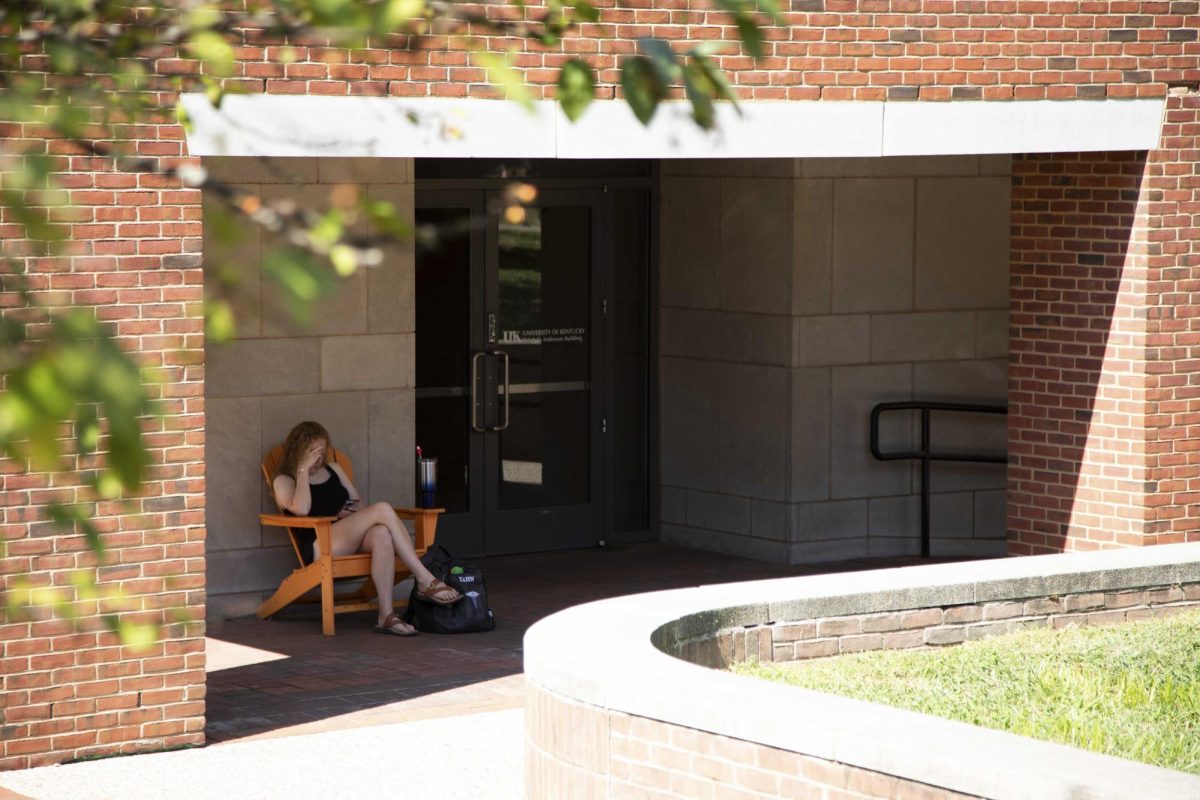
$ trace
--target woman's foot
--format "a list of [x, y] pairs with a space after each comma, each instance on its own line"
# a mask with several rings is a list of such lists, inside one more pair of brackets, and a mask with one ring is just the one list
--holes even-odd
[[399, 615], [392, 613], [376, 625], [373, 630], [377, 633], [399, 636], [414, 636], [418, 633], [415, 628], [402, 620]]
[[425, 586], [419, 586], [416, 593], [418, 597], [425, 601], [445, 606], [451, 605], [462, 599], [463, 595], [456, 590], [434, 577]]

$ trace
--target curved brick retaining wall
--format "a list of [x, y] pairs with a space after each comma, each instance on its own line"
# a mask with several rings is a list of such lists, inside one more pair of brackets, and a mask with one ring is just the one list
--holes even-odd
[[954, 798], [1199, 797], [1200, 777], [905, 711], [707, 669], [750, 658], [782, 661], [874, 649], [941, 646], [1003, 633], [1020, 627], [1107, 624], [1168, 615], [1200, 605], [1200, 545], [1186, 544], [1136, 550], [1058, 555], [703, 587], [608, 600], [569, 609], [539, 622], [526, 635], [526, 798], [569, 797], [740, 798], [801, 797]]

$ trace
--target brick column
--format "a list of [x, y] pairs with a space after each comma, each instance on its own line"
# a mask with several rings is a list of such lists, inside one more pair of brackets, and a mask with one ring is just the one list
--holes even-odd
[[[31, 473], [12, 461], [0, 461], [0, 536], [5, 546], [0, 563], [0, 594], [13, 575], [27, 575], [36, 586], [69, 587], [73, 572], [97, 566], [84, 537], [46, 521], [46, 505], [53, 500], [86, 503], [110, 551], [98, 574], [101, 587], [122, 590], [142, 613], [136, 619], [164, 623], [159, 641], [143, 651], [125, 647], [91, 610], [75, 624], [40, 612], [34, 619], [0, 616], [0, 771], [85, 757], [202, 744], [204, 737], [204, 474], [203, 341], [200, 191], [180, 188], [178, 180], [114, 171], [110, 162], [71, 153], [68, 145], [52, 140], [50, 150], [61, 154], [61, 184], [70, 192], [72, 239], [67, 255], [53, 258], [21, 257], [31, 287], [48, 306], [94, 307], [99, 318], [112, 325], [122, 346], [163, 376], [158, 397], [161, 416], [145, 421], [145, 441], [151, 460], [141, 495], [127, 504], [94, 500], [73, 473]], [[151, 138], [138, 143], [137, 152], [177, 158], [184, 155], [183, 131], [178, 125], [150, 126]], [[6, 255], [23, 256], [31, 252], [10, 224], [0, 231]], [[19, 144], [37, 148], [34, 131], [15, 125], [6, 129]]]
[[1009, 552], [1023, 554], [1153, 544], [1200, 536], [1195, 519], [1200, 456], [1193, 456], [1188, 427], [1200, 421], [1200, 391], [1191, 375], [1200, 365], [1187, 349], [1200, 342], [1198, 282], [1191, 274], [1197, 261], [1197, 143], [1200, 102], [1195, 94], [1171, 95], [1160, 148], [1151, 152], [1032, 155], [1014, 158], [1009, 393]]
[[1200, 89], [1187, 92], [1177, 89], [1168, 97], [1166, 116], [1159, 149], [1149, 153], [1145, 186], [1147, 205], [1146, 261], [1148, 270], [1146, 377], [1146, 414], [1147, 502], [1144, 544], [1200, 541]]

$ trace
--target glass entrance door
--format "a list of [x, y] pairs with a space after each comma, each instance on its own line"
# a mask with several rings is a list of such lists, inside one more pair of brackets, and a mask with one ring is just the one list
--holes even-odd
[[448, 510], [439, 525], [439, 538], [455, 554], [500, 553], [592, 546], [603, 536], [603, 451], [598, 442], [602, 429], [604, 313], [602, 298], [605, 274], [600, 231], [602, 208], [598, 191], [544, 191], [521, 218], [506, 219], [500, 212], [499, 194], [485, 191], [419, 192], [416, 224], [438, 230], [437, 240], [417, 249], [417, 438], [426, 455], [439, 458], [438, 503]]

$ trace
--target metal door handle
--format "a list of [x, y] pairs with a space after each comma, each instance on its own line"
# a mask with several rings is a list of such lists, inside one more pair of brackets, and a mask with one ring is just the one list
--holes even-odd
[[471, 414], [471, 427], [474, 432], [485, 432], [486, 429], [478, 424], [478, 400], [477, 396], [478, 376], [478, 364], [480, 359], [487, 355], [485, 352], [482, 351], [472, 354], [471, 361], [471, 381], [470, 392]]
[[510, 420], [510, 358], [508, 353], [500, 350], [494, 350], [490, 354], [500, 357], [503, 362], [503, 372], [504, 398], [503, 407], [504, 413], [503, 422], [490, 429], [498, 432], [506, 430], [509, 426]]

